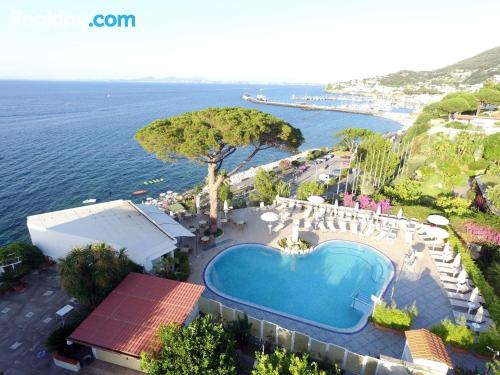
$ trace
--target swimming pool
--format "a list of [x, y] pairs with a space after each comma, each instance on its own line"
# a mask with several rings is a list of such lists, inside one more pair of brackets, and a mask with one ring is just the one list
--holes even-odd
[[310, 253], [303, 255], [289, 255], [267, 246], [259, 244], [242, 244], [230, 247], [214, 257], [205, 269], [204, 278], [207, 288], [216, 294], [227, 299], [334, 331], [347, 333], [354, 332], [362, 328], [371, 312], [370, 307], [361, 303], [356, 303], [357, 308], [353, 308], [353, 297], [358, 296], [357, 301], [369, 301], [372, 295], [381, 296], [395, 273], [393, 264], [387, 257], [368, 245], [350, 241], [332, 240], [320, 244]]

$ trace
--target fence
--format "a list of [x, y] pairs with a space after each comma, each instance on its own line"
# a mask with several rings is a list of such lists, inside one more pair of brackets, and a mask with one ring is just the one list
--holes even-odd
[[[345, 348], [331, 343], [326, 343], [315, 339], [305, 334], [296, 331], [292, 331], [265, 320], [261, 320], [247, 315], [251, 328], [251, 335], [258, 339], [272, 343], [293, 352], [301, 352], [308, 353], [313, 359], [331, 364], [338, 363], [343, 370], [359, 375], [369, 375], [402, 374], [406, 375], [410, 373], [421, 374], [433, 374], [431, 370], [427, 368], [388, 357], [384, 357], [380, 359], [361, 355], [351, 352]], [[225, 322], [230, 322], [244, 317], [245, 313], [239, 310], [228, 307], [215, 300], [201, 297], [199, 303], [199, 307], [201, 312], [212, 316]]]

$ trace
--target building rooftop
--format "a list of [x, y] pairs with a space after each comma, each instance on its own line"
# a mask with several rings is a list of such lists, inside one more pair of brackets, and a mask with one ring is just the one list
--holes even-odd
[[450, 368], [454, 368], [441, 338], [425, 329], [419, 329], [417, 330], [410, 330], [405, 332], [407, 343], [413, 359], [424, 359], [444, 363]]
[[68, 338], [68, 340], [91, 346], [121, 353], [138, 358], [142, 352], [157, 349], [158, 343], [156, 336], [159, 326], [173, 323], [183, 324], [192, 312], [205, 288], [199, 285], [171, 280], [143, 274], [130, 273], [110, 294], [79, 326]]
[[154, 206], [138, 205], [126, 200], [117, 200], [57, 211], [27, 217], [28, 227], [43, 231], [61, 233], [69, 239], [87, 239], [89, 243], [96, 242], [105, 242], [116, 249], [125, 248], [130, 259], [139, 264], [144, 264], [176, 248], [176, 237], [183, 236], [192, 236], [192, 233]]

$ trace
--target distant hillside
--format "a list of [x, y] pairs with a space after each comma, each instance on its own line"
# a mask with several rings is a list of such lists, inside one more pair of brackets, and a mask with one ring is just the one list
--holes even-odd
[[404, 70], [381, 77], [379, 81], [380, 85], [395, 87], [418, 84], [420, 82], [427, 84], [445, 85], [448, 84], [466, 84], [470, 85], [479, 84], [497, 75], [500, 75], [500, 46], [476, 55], [449, 66], [439, 69], [431, 71], [418, 71]]

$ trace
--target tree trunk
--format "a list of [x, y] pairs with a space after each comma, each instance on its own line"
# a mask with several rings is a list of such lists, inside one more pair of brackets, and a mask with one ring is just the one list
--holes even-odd
[[218, 212], [218, 189], [220, 185], [225, 178], [216, 174], [216, 165], [213, 163], [208, 163], [208, 182], [209, 196], [210, 210], [209, 219], [210, 231], [215, 234], [217, 230]]

